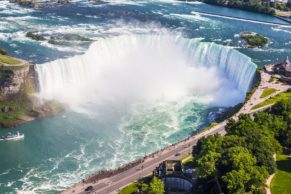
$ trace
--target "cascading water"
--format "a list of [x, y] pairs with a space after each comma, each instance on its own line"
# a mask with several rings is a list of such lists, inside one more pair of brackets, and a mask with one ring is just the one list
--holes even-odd
[[238, 89], [242, 90], [243, 92], [247, 92], [252, 82], [257, 65], [252, 62], [250, 58], [246, 56], [234, 49], [230, 47], [223, 46], [215, 44], [216, 43], [198, 42], [196, 39], [188, 41], [184, 38], [182, 44], [185, 49], [185, 52], [188, 52], [188, 57], [193, 59], [193, 65], [200, 65], [208, 67], [216, 66], [219, 70], [222, 73], [232, 82], [236, 84]]
[[[162, 96], [167, 98], [173, 96], [182, 96], [189, 92], [194, 93], [210, 103], [220, 106], [229, 106], [242, 101], [252, 81], [256, 68], [256, 64], [252, 63], [250, 58], [231, 48], [211, 43], [202, 42], [198, 39], [189, 39], [178, 36], [170, 35], [124, 35], [124, 36], [102, 39], [92, 44], [85, 54], [37, 65], [37, 71], [39, 76], [40, 86], [40, 97], [51, 99], [57, 99], [70, 105], [83, 104], [88, 103], [90, 108], [95, 104], [114, 103], [121, 100], [123, 103], [142, 98], [148, 100], [148, 96], [153, 97], [154, 101]], [[230, 97], [224, 96], [227, 91]]]

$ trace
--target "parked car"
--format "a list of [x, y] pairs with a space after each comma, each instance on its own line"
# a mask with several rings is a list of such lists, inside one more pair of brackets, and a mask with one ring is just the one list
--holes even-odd
[[180, 156], [181, 154], [180, 153], [176, 153], [175, 156]]

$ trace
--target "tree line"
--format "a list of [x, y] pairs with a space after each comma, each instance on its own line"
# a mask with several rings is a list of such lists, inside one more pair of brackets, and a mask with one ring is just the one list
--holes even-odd
[[291, 5], [290, 1], [286, 4], [277, 2], [273, 2], [260, 0], [202, 0], [206, 3], [223, 6], [229, 7], [242, 9], [250, 11], [262, 13], [266, 14], [275, 15], [275, 9], [277, 9], [285, 11], [290, 11], [291, 9]]
[[193, 156], [198, 176], [195, 193], [223, 193], [227, 194], [244, 193], [264, 193], [264, 185], [269, 175], [274, 173], [276, 169], [276, 164], [274, 159], [275, 153], [285, 152], [287, 154], [291, 154], [291, 99], [279, 102], [270, 109], [263, 112], [259, 112], [252, 116], [248, 115], [241, 115], [238, 121], [230, 119], [226, 127], [227, 134], [223, 137], [216, 135], [201, 139], [193, 149]]

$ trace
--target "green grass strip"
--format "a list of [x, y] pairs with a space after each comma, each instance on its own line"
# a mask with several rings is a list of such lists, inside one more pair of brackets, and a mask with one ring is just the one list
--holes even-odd
[[21, 63], [22, 62], [11, 57], [4, 55], [0, 55], [0, 62], [11, 65], [16, 65]]
[[271, 193], [274, 194], [290, 194], [291, 190], [291, 158], [288, 158], [287, 155], [278, 155], [276, 163], [277, 163], [277, 169], [275, 175], [272, 180], [271, 185]]
[[261, 96], [259, 97], [262, 98], [266, 97], [276, 92], [277, 90], [273, 88], [268, 88], [264, 89], [264, 90]]
[[279, 93], [279, 94], [268, 99], [252, 107], [251, 109], [254, 110], [258, 108], [272, 104], [273, 104], [282, 100], [286, 100], [290, 98], [291, 98], [291, 92], [281, 92], [283, 93]]
[[135, 193], [138, 189], [137, 183], [135, 182], [133, 183], [132, 183], [128, 185], [121, 190], [119, 194], [130, 194]]

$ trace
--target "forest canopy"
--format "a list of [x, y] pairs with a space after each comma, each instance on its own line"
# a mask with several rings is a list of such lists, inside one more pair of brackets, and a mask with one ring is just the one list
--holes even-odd
[[257, 113], [252, 117], [248, 115], [241, 115], [238, 121], [230, 119], [226, 127], [227, 134], [223, 137], [216, 135], [201, 139], [193, 149], [193, 155], [198, 176], [197, 185], [197, 192], [202, 193], [223, 193], [227, 194], [242, 193], [263, 193], [264, 184], [268, 176], [276, 171], [276, 164], [274, 158], [274, 154], [284, 152], [288, 154], [291, 152], [291, 99], [288, 100], [279, 102], [267, 111]]

